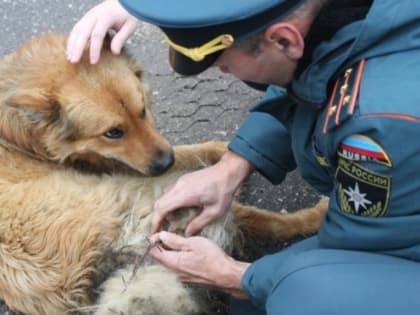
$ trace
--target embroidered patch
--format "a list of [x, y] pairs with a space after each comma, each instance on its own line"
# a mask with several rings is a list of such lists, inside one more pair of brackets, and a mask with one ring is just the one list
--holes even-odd
[[370, 138], [363, 135], [356, 134], [344, 139], [339, 147], [338, 155], [346, 159], [354, 161], [367, 161], [374, 162], [385, 165], [392, 168], [392, 163], [388, 155], [385, 151], [380, 145]]
[[336, 175], [338, 199], [342, 210], [347, 213], [361, 216], [376, 217], [380, 217], [384, 216], [388, 208], [389, 204], [391, 185], [391, 177], [373, 172], [353, 162], [339, 157]]

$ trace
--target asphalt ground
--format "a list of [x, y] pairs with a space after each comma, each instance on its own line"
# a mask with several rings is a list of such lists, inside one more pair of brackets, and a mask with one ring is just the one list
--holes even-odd
[[[126, 48], [143, 66], [152, 88], [153, 106], [157, 126], [166, 137], [174, 144], [188, 144], [211, 140], [228, 140], [235, 134], [249, 110], [262, 94], [251, 89], [240, 81], [215, 69], [211, 69], [196, 77], [180, 77], [171, 70], [167, 61], [167, 48], [159, 29], [144, 23], [128, 42]], [[0, 0], [1, 29], [0, 34], [0, 56], [11, 52], [24, 41], [43, 32], [55, 32], [64, 33], [69, 32], [74, 23], [90, 8], [98, 1], [86, 0], [73, 0], [69, 1], [53, 0]], [[318, 198], [316, 192], [307, 185], [296, 172], [292, 172], [281, 185], [273, 186], [264, 178], [257, 174], [252, 175], [245, 188], [243, 196], [245, 202], [260, 207], [277, 211], [284, 209], [291, 211], [313, 204]]]

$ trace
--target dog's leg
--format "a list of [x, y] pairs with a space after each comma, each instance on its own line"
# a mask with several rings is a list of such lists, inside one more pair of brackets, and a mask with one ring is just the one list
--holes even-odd
[[246, 235], [250, 235], [258, 238], [273, 239], [291, 239], [298, 236], [309, 236], [317, 231], [328, 208], [329, 198], [324, 197], [313, 207], [301, 209], [293, 213], [288, 213], [284, 214], [260, 209], [250, 206], [246, 206], [235, 202], [232, 207], [235, 220], [241, 229]]
[[175, 153], [175, 163], [171, 170], [171, 171], [192, 170], [198, 169], [207, 166], [212, 165], [219, 161], [221, 157], [227, 149], [227, 142], [210, 141], [204, 143], [189, 145], [180, 145], [174, 147]]

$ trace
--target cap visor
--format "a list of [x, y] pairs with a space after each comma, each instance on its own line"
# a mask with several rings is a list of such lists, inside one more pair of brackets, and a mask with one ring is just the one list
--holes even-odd
[[212, 66], [221, 53], [222, 52], [217, 52], [207, 56], [200, 62], [196, 62], [187, 57], [170, 47], [169, 50], [169, 62], [174, 71], [182, 75], [188, 76], [193, 75], [199, 74], [207, 69]]

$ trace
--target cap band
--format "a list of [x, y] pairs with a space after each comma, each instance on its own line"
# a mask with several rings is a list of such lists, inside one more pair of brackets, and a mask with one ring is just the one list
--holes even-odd
[[231, 46], [234, 42], [233, 36], [229, 34], [220, 35], [204, 44], [201, 46], [192, 48], [188, 48], [177, 44], [172, 41], [165, 33], [164, 35], [165, 39], [170, 46], [171, 47], [178, 52], [182, 54], [196, 62], [202, 61], [206, 56], [227, 48]]

